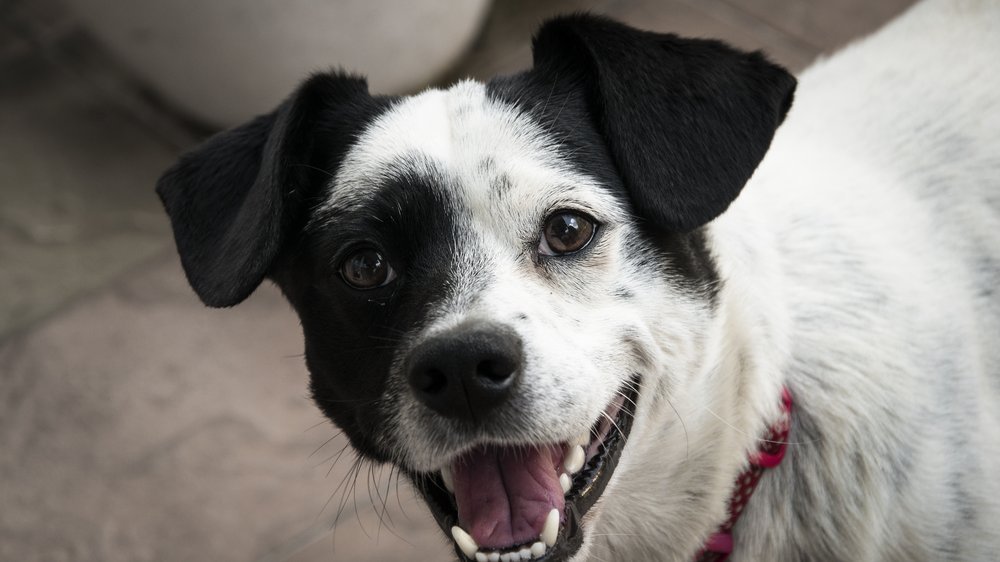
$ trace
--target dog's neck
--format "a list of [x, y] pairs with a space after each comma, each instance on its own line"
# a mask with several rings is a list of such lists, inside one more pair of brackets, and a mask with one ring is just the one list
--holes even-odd
[[729, 210], [705, 228], [720, 280], [714, 342], [710, 343], [706, 355], [714, 376], [699, 376], [692, 386], [700, 394], [717, 397], [711, 405], [721, 431], [729, 435], [729, 452], [735, 467], [730, 475], [730, 483], [747, 458], [755, 454], [759, 447], [759, 438], [784, 416], [781, 399], [786, 385], [785, 374], [791, 354], [791, 318], [782, 298], [785, 285], [784, 265], [777, 250], [778, 243], [768, 226], [767, 189], [755, 188], [752, 181]]
[[749, 466], [742, 471], [734, 484], [732, 493], [729, 499], [729, 518], [710, 536], [705, 545], [695, 558], [695, 562], [726, 562], [734, 549], [733, 530], [755, 490], [758, 483], [767, 470], [775, 468], [783, 461], [788, 443], [788, 437], [791, 425], [792, 405], [792, 396], [786, 386], [782, 393], [783, 416], [770, 427], [767, 434], [761, 437], [758, 450], [749, 457]]
[[[734, 494], [752, 492], [762, 472], [756, 463], [762, 452], [774, 449], [773, 445], [760, 441], [776, 434], [784, 443], [790, 424], [790, 395], [784, 375], [790, 356], [790, 314], [783, 308], [784, 266], [777, 249], [778, 244], [768, 226], [767, 188], [751, 184], [729, 210], [705, 229], [720, 278], [715, 347], [707, 354], [718, 361], [711, 376], [699, 376], [697, 393], [716, 397], [704, 433], [714, 434], [715, 453], [722, 468], [717, 474], [716, 487], [724, 500], [715, 499], [715, 525], [707, 547], [726, 543], [746, 501], [740, 502], [740, 511], [734, 511]], [[726, 560], [725, 556], [710, 557], [703, 560]], [[746, 479], [753, 480], [753, 486], [747, 491]]]
[[[784, 267], [773, 231], [769, 226], [770, 198], [765, 181], [752, 181], [727, 212], [707, 227], [712, 251], [720, 277], [719, 303], [721, 343], [717, 351], [722, 358], [720, 371], [723, 380], [707, 391], [730, 398], [716, 406], [721, 425], [717, 427], [739, 445], [725, 456], [738, 456], [738, 469], [728, 468], [729, 482], [726, 519], [709, 538], [695, 560], [716, 562], [726, 560], [734, 547], [732, 531], [764, 471], [763, 467], [774, 469], [783, 457], [791, 421], [791, 395], [785, 377], [786, 367], [790, 358], [790, 313], [784, 308], [782, 295], [785, 285]], [[761, 461], [769, 452], [778, 454]]]

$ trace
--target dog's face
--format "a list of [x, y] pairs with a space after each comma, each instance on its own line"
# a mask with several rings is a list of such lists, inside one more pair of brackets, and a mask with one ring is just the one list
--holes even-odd
[[517, 555], [561, 561], [577, 555], [596, 519], [592, 507], [615, 479], [616, 466], [630, 461], [629, 432], [656, 432], [640, 422], [703, 368], [706, 340], [714, 319], [714, 286], [719, 282], [700, 227], [725, 210], [757, 165], [790, 103], [794, 80], [758, 55], [741, 54], [720, 44], [638, 32], [600, 18], [578, 16], [549, 22], [535, 40], [535, 69], [485, 84], [467, 82], [405, 98], [372, 97], [362, 80], [338, 74], [315, 76], [275, 112], [213, 138], [166, 173], [158, 188], [172, 219], [185, 270], [198, 293], [209, 306], [230, 306], [244, 299], [266, 276], [276, 281], [301, 317], [314, 399], [365, 457], [398, 465], [420, 491], [460, 556], [483, 560]]

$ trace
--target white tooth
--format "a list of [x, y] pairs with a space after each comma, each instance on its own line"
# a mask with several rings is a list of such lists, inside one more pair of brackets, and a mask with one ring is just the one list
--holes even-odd
[[564, 494], [568, 493], [572, 487], [572, 480], [568, 474], [562, 473], [559, 478], [559, 481]]
[[530, 546], [530, 552], [533, 558], [539, 558], [545, 554], [546, 549], [546, 545], [542, 542], [536, 542]]
[[582, 434], [575, 439], [572, 443], [574, 445], [583, 446], [587, 446], [590, 442], [590, 438], [591, 436], [589, 430]]
[[453, 538], [460, 549], [468, 558], [473, 558], [478, 550], [478, 546], [472, 537], [466, 532], [458, 526], [453, 526], [451, 530]]
[[497, 552], [491, 552], [487, 557], [488, 562], [499, 562], [500, 560], [500, 554]]
[[454, 493], [454, 485], [453, 474], [450, 467], [445, 467], [441, 469], [441, 476], [444, 484], [446, 488], [449, 492]]
[[553, 508], [549, 513], [546, 519], [539, 538], [546, 546], [550, 547], [554, 546], [556, 541], [559, 527], [560, 518], [558, 509]]
[[582, 446], [577, 445], [570, 449], [564, 460], [564, 467], [567, 472], [574, 475], [577, 472], [583, 467], [585, 460], [585, 452]]
[[531, 552], [529, 548], [525, 547], [518, 551], [519, 558], [523, 561], [530, 560], [531, 556]]
[[479, 562], [487, 562], [487, 555], [481, 552], [476, 552], [475, 557], [476, 561]]
[[513, 556], [509, 553], [505, 553], [500, 555], [500, 562], [511, 562], [511, 556]]

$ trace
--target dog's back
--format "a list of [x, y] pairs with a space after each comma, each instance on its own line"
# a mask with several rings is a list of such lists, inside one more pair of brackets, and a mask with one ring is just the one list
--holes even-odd
[[[933, 0], [922, 3], [877, 34], [812, 67], [802, 75], [794, 107], [754, 178], [730, 211], [714, 226], [724, 260], [748, 259], [725, 249], [742, 232], [775, 249], [772, 266], [744, 265], [766, 272], [759, 289], [776, 295], [787, 322], [779, 325], [789, 344], [786, 376], [800, 406], [794, 422], [792, 458], [776, 477], [762, 484], [761, 501], [752, 502], [743, 538], [753, 545], [742, 559], [808, 559], [807, 553], [825, 552], [828, 560], [986, 560], [996, 556], [1000, 545], [997, 521], [1000, 516], [1000, 344], [1000, 107], [1000, 2]], [[775, 525], [774, 517], [810, 522], [806, 524]]]

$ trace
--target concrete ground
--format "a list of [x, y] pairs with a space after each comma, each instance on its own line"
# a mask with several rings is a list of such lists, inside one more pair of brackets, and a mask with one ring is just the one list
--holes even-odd
[[[161, 106], [125, 73], [55, 0], [0, 0], [0, 560], [235, 560], [276, 561], [447, 559], [447, 547], [425, 511], [387, 469], [364, 465], [353, 475], [354, 458], [336, 429], [323, 420], [307, 398], [300, 332], [296, 319], [275, 289], [267, 285], [240, 307], [224, 311], [205, 309], [184, 282], [165, 218], [151, 189], [157, 177], [182, 149], [198, 142], [199, 132]], [[498, 0], [478, 41], [445, 83], [460, 76], [485, 77], [529, 65], [529, 34], [544, 15], [581, 9], [604, 12], [642, 28], [725, 39], [743, 48], [766, 50], [776, 60], [798, 71], [821, 54], [874, 29], [910, 4], [910, 0], [548, 0]]]

